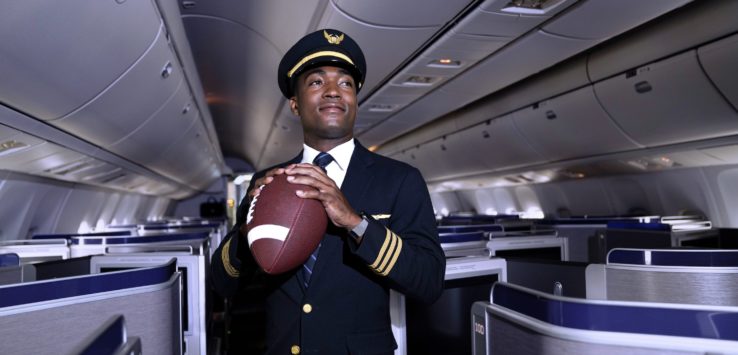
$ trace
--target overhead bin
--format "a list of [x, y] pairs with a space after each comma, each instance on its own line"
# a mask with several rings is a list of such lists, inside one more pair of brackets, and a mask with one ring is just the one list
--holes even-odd
[[738, 34], [731, 36], [704, 46], [698, 49], [698, 55], [700, 63], [710, 79], [717, 87], [727, 100], [729, 100], [733, 107], [738, 109], [738, 75], [735, 69], [735, 64], [738, 63]]
[[[108, 147], [110, 151], [137, 163], [145, 166], [151, 162], [173, 142], [179, 140], [185, 133], [188, 127], [192, 126], [193, 122], [199, 118], [197, 108], [189, 93], [188, 87], [184, 81], [180, 81], [179, 88], [162, 107], [131, 133]], [[166, 136], [162, 137], [162, 132], [167, 132]]]
[[[111, 84], [144, 54], [157, 35], [161, 22], [152, 1], [74, 1], [51, 2], [39, 0], [4, 2], [0, 17], [0, 76], [0, 102], [36, 118], [47, 120], [59, 118], [84, 105]], [[29, 18], [38, 19], [32, 22]]]
[[108, 147], [134, 131], [149, 119], [175, 92], [183, 80], [182, 71], [167, 41], [165, 30], [162, 26], [153, 45], [139, 61], [96, 98], [78, 110], [58, 120], [49, 121], [50, 123], [70, 133], [102, 147]]
[[594, 84], [595, 92], [604, 108], [628, 136], [644, 146], [654, 146], [705, 139], [738, 134], [738, 115], [708, 80], [702, 71], [697, 60], [696, 51], [692, 50], [676, 56], [631, 70], [609, 79]]
[[84, 155], [49, 142], [45, 142], [19, 154], [16, 161], [10, 163], [6, 168], [23, 172], [29, 172], [44, 175], [50, 175], [57, 178], [68, 179], [63, 176], [65, 172], [64, 167], [83, 159]]
[[470, 141], [462, 141], [467, 137], [458, 133], [454, 133], [429, 142], [420, 146], [419, 152], [416, 154], [423, 166], [423, 170], [428, 172], [426, 179], [435, 179], [465, 175], [484, 172], [486, 168], [485, 164], [480, 164], [482, 156], [475, 148], [475, 144]]
[[[149, 166], [151, 169], [168, 176], [175, 180], [195, 185], [192, 180], [194, 178], [204, 170], [208, 170], [218, 172], [215, 159], [215, 155], [213, 151], [204, 127], [200, 120], [195, 120], [183, 136], [179, 139], [168, 146], [165, 150], [151, 153], [159, 153], [151, 162]], [[201, 184], [197, 184], [198, 188], [206, 187]]]
[[[616, 75], [622, 72], [693, 48], [738, 31], [738, 22], [735, 15], [738, 11], [738, 1], [696, 1], [689, 5], [651, 23], [647, 24], [613, 40], [606, 45], [599, 47], [588, 56], [587, 68], [590, 79], [594, 82]], [[637, 5], [647, 5], [651, 2], [641, 2]]]
[[637, 0], [621, 0], [617, 1], [607, 0], [589, 0], [581, 1], [561, 17], [544, 26], [544, 31], [563, 36], [582, 39], [607, 39], [624, 31], [630, 29], [692, 1], [690, 0], [651, 0], [647, 1]]
[[548, 160], [555, 161], [617, 152], [640, 148], [627, 137], [620, 130], [598, 103], [591, 86], [587, 86], [566, 94], [549, 99], [527, 107], [513, 113], [513, 121], [520, 132], [532, 146]]
[[350, 16], [364, 22], [386, 26], [409, 27], [435, 26], [442, 25], [469, 4], [472, 0], [407, 0], [400, 2], [392, 0], [376, 0], [369, 2], [362, 0], [333, 0], [333, 5]]
[[[481, 61], [473, 68], [463, 73], [445, 85], [444, 91], [466, 93], [466, 96], [475, 95], [469, 99], [475, 100], [505, 87], [533, 74], [549, 67], [594, 45], [597, 41], [589, 40], [583, 40], [555, 35], [540, 30], [528, 34], [516, 41], [514, 46], [506, 47], [485, 60]], [[448, 111], [457, 108], [449, 106]]]
[[57, 151], [59, 147], [52, 144], [45, 143], [44, 141], [33, 136], [22, 133], [12, 128], [0, 124], [0, 163], [1, 169], [14, 170], [21, 167], [26, 163], [50, 155]]
[[477, 164], [481, 163], [489, 170], [498, 170], [541, 163], [545, 160], [524, 138], [516, 129], [512, 121], [512, 116], [506, 115], [466, 129], [456, 134], [458, 143], [466, 145], [471, 149], [470, 157], [477, 161]]
[[511, 121], [511, 116], [505, 116], [463, 130], [446, 136], [446, 139], [441, 138], [408, 150], [403, 151], [393, 157], [407, 162], [419, 168], [423, 173], [426, 179], [431, 180], [461, 176], [500, 170], [545, 162], [544, 158], [530, 146], [518, 132]]

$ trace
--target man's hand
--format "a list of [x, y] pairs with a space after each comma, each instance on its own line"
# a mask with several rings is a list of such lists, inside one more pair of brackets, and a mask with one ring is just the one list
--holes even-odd
[[315, 165], [303, 163], [290, 165], [283, 170], [288, 176], [287, 180], [291, 183], [303, 184], [314, 187], [317, 191], [306, 191], [298, 190], [296, 195], [302, 198], [309, 198], [319, 200], [323, 205], [326, 211], [328, 218], [332, 221], [334, 225], [350, 230], [357, 226], [361, 221], [361, 217], [355, 212], [348, 202], [343, 194], [333, 180], [321, 169]]
[[252, 189], [247, 193], [248, 199], [250, 205], [254, 198], [260, 194], [261, 190], [261, 186], [265, 185], [273, 181], [273, 176], [283, 174], [286, 170], [283, 168], [278, 168], [267, 171], [265, 175], [255, 181]]

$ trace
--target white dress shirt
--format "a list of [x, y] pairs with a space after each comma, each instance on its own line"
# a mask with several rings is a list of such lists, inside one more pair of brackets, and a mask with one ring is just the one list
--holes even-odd
[[[336, 184], [340, 189], [345, 178], [347, 171], [355, 145], [354, 138], [335, 147], [326, 153], [330, 154], [333, 158], [333, 160], [330, 164], [326, 166], [326, 170], [327, 174]], [[303, 145], [303, 155], [301, 163], [311, 163], [320, 152], [304, 144]]]

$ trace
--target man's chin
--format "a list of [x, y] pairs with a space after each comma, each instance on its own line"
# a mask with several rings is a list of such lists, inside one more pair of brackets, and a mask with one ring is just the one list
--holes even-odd
[[344, 138], [350, 138], [352, 135], [352, 130], [341, 127], [327, 127], [315, 133], [322, 139], [328, 139], [332, 140]]

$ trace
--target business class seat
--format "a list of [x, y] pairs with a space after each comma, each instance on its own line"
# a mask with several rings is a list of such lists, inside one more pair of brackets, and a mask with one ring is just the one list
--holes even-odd
[[473, 305], [471, 331], [474, 354], [535, 354], [539, 355], [558, 354], [639, 354], [643, 355], [660, 354], [702, 354], [709, 353], [732, 354], [738, 353], [738, 307], [693, 305], [591, 300], [556, 296], [506, 283], [497, 283], [492, 287], [491, 302], [478, 302]]

